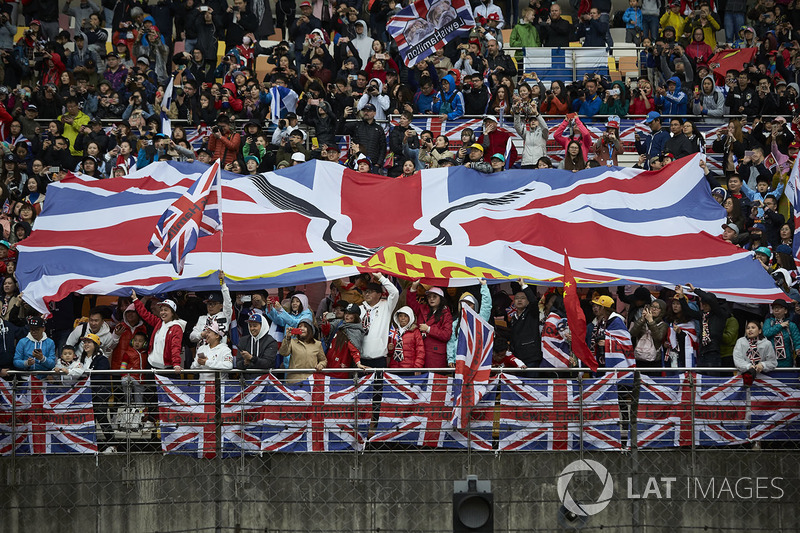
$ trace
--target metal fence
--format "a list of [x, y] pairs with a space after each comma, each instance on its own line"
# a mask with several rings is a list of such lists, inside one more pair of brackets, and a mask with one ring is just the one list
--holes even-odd
[[[296, 384], [287, 383], [312, 369], [230, 375], [212, 372], [192, 375], [142, 371], [144, 390], [123, 387], [120, 370], [72, 387], [47, 381], [54, 374], [15, 374], [2, 384], [0, 439], [4, 455], [0, 467], [7, 484], [0, 490], [11, 516], [3, 531], [49, 530], [58, 516], [60, 531], [196, 531], [449, 531], [452, 481], [473, 472], [495, 483], [495, 531], [568, 530], [584, 525], [618, 531], [738, 530], [736, 524], [763, 531], [792, 530], [798, 491], [797, 458], [800, 394], [796, 368], [773, 372], [748, 385], [729, 369], [669, 369], [651, 369], [592, 377], [576, 371], [537, 370], [535, 378], [523, 370], [506, 369], [494, 375], [484, 395], [460, 427], [452, 426], [453, 400], [459, 393], [451, 369], [373, 372], [353, 371], [353, 379], [332, 378], [327, 370]], [[606, 510], [593, 515], [564, 518], [564, 496], [557, 485], [572, 462], [603, 464], [617, 485]], [[608, 488], [591, 468], [570, 473], [569, 492], [574, 501], [594, 500]], [[751, 478], [767, 499], [718, 499], [720, 489], [742, 497], [748, 487], [731, 485], [734, 476]]]

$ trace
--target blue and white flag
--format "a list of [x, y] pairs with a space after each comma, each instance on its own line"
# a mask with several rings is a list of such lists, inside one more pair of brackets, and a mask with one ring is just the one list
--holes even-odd
[[160, 111], [161, 125], [161, 132], [168, 137], [172, 136], [171, 120], [169, 119], [165, 110], [169, 110], [173, 99], [174, 87], [174, 77], [171, 77], [169, 83], [166, 88], [163, 97]]
[[186, 255], [194, 249], [199, 237], [208, 236], [222, 229], [221, 190], [221, 181], [220, 172], [221, 162], [217, 159], [182, 196], [168, 207], [159, 220], [148, 247], [149, 252], [162, 260], [170, 261], [178, 274], [182, 273]]
[[455, 38], [468, 33], [475, 25], [469, 1], [464, 0], [417, 0], [412, 4], [408, 5], [390, 19], [387, 26], [388, 31], [397, 44], [399, 52], [403, 57], [406, 65], [410, 67], [429, 56]]
[[296, 111], [298, 96], [293, 90], [286, 87], [276, 85], [271, 88], [269, 93], [271, 97], [271, 121], [275, 124], [288, 113]]

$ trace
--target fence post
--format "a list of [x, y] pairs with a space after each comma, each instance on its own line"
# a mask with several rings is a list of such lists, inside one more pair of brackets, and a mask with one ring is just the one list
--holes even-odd
[[582, 397], [583, 389], [583, 372], [578, 372], [578, 381], [579, 415], [579, 445], [580, 459], [583, 460], [584, 456], [584, 430], [583, 426], [584, 424], [583, 395]]
[[572, 70], [573, 80], [577, 80], [577, 69], [576, 56], [576, 52], [574, 48], [570, 48], [571, 55], [572, 61]]
[[216, 465], [215, 474], [216, 493], [215, 498], [215, 531], [221, 531], [222, 525], [222, 498], [224, 493], [224, 479], [222, 469], [223, 466], [221, 453], [222, 451], [222, 427], [221, 375], [219, 371], [215, 371], [214, 376], [214, 398], [215, 406], [214, 410], [215, 436], [215, 455], [214, 460]]

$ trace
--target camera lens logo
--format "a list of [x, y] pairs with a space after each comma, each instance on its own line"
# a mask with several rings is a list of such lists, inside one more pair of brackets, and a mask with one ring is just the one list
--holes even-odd
[[[596, 461], [590, 460], [578, 460], [571, 463], [564, 468], [559, 476], [557, 483], [557, 491], [559, 499], [567, 510], [572, 513], [579, 516], [591, 516], [599, 513], [605, 509], [610, 502], [613, 492], [613, 480], [605, 467]], [[574, 500], [568, 489], [571, 480], [576, 472], [585, 472], [594, 472], [598, 477], [604, 486], [596, 503], [579, 503]]]

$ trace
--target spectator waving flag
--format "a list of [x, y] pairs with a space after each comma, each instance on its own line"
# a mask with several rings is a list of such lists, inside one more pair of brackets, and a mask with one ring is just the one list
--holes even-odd
[[222, 229], [220, 160], [216, 160], [179, 199], [168, 207], [159, 220], [148, 246], [150, 253], [163, 260], [171, 262], [177, 273], [182, 274], [186, 255], [194, 249], [199, 237], [208, 236]]
[[174, 77], [171, 77], [169, 83], [166, 88], [164, 94], [161, 105], [160, 113], [161, 125], [161, 133], [162, 133], [170, 138], [172, 134], [171, 121], [168, 117], [166, 112], [170, 107], [173, 99], [174, 87]]
[[492, 359], [492, 349], [494, 341], [494, 328], [486, 322], [473, 310], [468, 305], [463, 305], [456, 354], [456, 370], [453, 382], [453, 393], [454, 405], [451, 423], [456, 428], [463, 428], [474, 406], [478, 404], [488, 388]]
[[432, 54], [452, 40], [469, 32], [475, 25], [469, 2], [465, 0], [417, 0], [401, 10], [389, 20], [387, 27], [390, 34], [395, 41], [406, 65], [410, 67]]
[[800, 166], [800, 157], [796, 157], [786, 187], [786, 194], [792, 205], [794, 221], [793, 255], [797, 261], [800, 256], [798, 254], [800, 251], [800, 236], [797, 234], [800, 233]]

